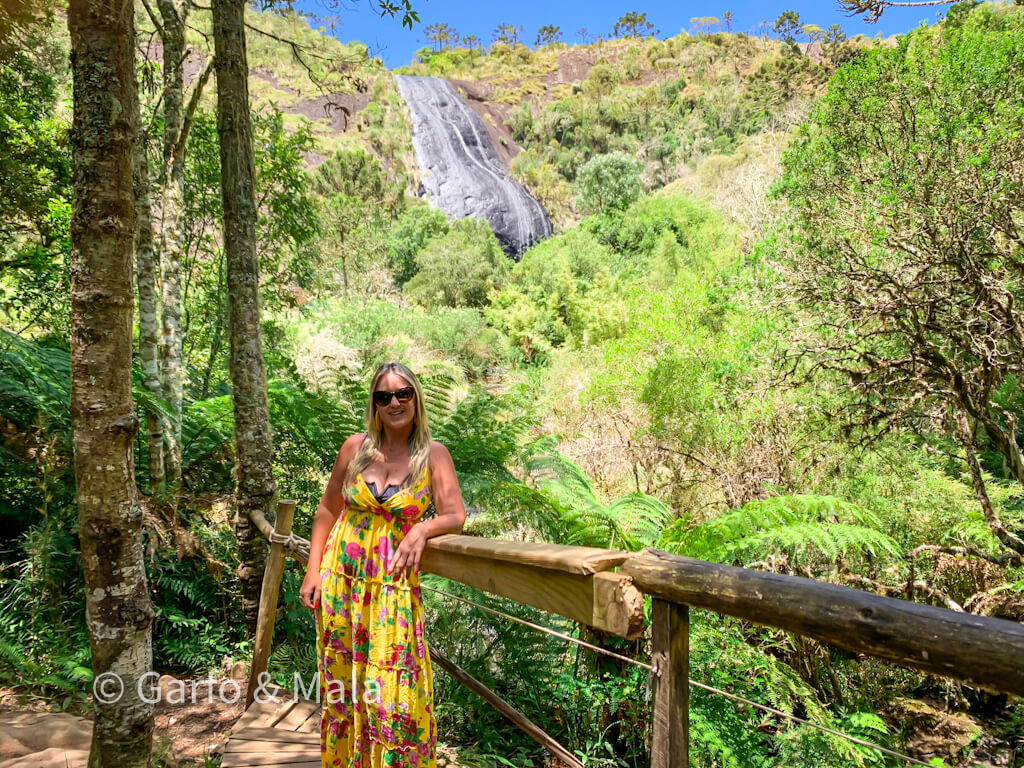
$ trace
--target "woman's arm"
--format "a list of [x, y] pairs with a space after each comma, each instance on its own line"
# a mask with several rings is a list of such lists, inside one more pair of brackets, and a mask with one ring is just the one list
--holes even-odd
[[319, 573], [321, 561], [327, 538], [342, 511], [344, 500], [342, 487], [347, 467], [357, 451], [363, 435], [357, 434], [349, 437], [339, 451], [330, 477], [314, 517], [311, 534], [310, 554], [305, 577], [300, 590], [300, 598], [307, 608], [314, 609], [319, 601], [320, 581]]
[[404, 568], [407, 577], [413, 571], [418, 571], [423, 550], [427, 539], [446, 533], [461, 533], [466, 519], [465, 507], [452, 459], [446, 447], [436, 441], [432, 444], [430, 458], [430, 480], [434, 504], [437, 515], [429, 520], [424, 520], [416, 524], [409, 530], [396, 550], [390, 569], [392, 573]]

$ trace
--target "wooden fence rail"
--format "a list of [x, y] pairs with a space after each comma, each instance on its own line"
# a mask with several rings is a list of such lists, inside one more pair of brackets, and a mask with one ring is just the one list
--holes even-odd
[[[643, 629], [643, 593], [652, 597], [653, 732], [651, 768], [684, 768], [688, 767], [689, 607], [700, 608], [805, 636], [855, 653], [878, 657], [895, 664], [963, 681], [989, 690], [1024, 696], [1024, 624], [960, 613], [809, 579], [762, 572], [691, 559], [650, 548], [635, 553], [537, 543], [524, 543], [448, 534], [428, 540], [420, 572], [431, 573], [625, 637], [636, 637]], [[280, 547], [305, 564], [309, 545], [279, 525], [277, 531], [264, 519], [254, 521], [268, 539], [273, 531]], [[266, 656], [273, 630], [273, 620], [260, 621], [259, 658], [254, 657], [251, 680], [266, 669]], [[260, 609], [276, 607], [282, 570], [272, 559]], [[545, 744], [559, 757], [558, 749]]]

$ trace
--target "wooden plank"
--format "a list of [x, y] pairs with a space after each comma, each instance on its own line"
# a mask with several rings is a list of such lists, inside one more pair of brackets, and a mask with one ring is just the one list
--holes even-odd
[[[270, 550], [264, 574], [259, 608], [255, 642], [246, 697], [246, 706], [253, 704], [255, 693], [259, 688], [262, 676], [266, 674], [276, 620], [276, 613], [285, 561], [284, 547], [282, 543], [271, 543]], [[296, 502], [282, 499], [278, 504], [275, 532], [283, 537], [290, 534]]]
[[273, 741], [285, 743], [308, 744], [319, 744], [319, 735], [272, 728], [249, 728], [232, 734], [231, 740], [266, 741]]
[[303, 699], [296, 702], [296, 706], [292, 708], [284, 718], [277, 723], [274, 727], [287, 730], [298, 730], [301, 725], [313, 714], [319, 714], [321, 710], [321, 704], [310, 700]]
[[622, 569], [642, 591], [669, 601], [706, 609], [813, 638], [844, 649], [881, 658], [898, 665], [959, 680], [997, 692], [1024, 695], [1024, 626], [1015, 622], [960, 613], [800, 577], [773, 574], [700, 561], [649, 548], [627, 561]]
[[452, 662], [428, 643], [428, 649], [431, 661], [439, 666], [466, 686], [475, 692], [545, 748], [555, 757], [571, 768], [583, 768], [583, 764], [570, 752], [561, 745], [557, 741], [496, 694]]
[[[296, 758], [294, 761], [273, 763], [278, 768], [322, 768], [322, 762], [318, 748], [316, 756], [311, 756], [300, 758]], [[237, 755], [225, 755], [220, 768], [246, 768], [252, 764], [244, 762], [240, 762], [235, 759]]]
[[[581, 622], [616, 635], [635, 634], [643, 616], [638, 613], [643, 598], [627, 579], [602, 580], [596, 583], [596, 574], [586, 575], [559, 570], [546, 570], [531, 564], [491, 559], [463, 552], [432, 550], [428, 546], [422, 556], [421, 571], [436, 574], [500, 596]], [[620, 608], [612, 608], [612, 602], [620, 602]]]
[[313, 749], [315, 745], [304, 743], [290, 743], [273, 740], [265, 741], [232, 739], [228, 743], [225, 753], [253, 754], [266, 754], [271, 750], [277, 753], [288, 754], [304, 754]]
[[588, 547], [558, 545], [540, 542], [518, 542], [456, 534], [445, 534], [428, 539], [425, 553], [433, 552], [464, 555], [491, 560], [517, 563], [547, 570], [554, 570], [583, 575], [589, 575], [616, 567], [631, 557], [634, 553]]
[[283, 702], [278, 700], [268, 700], [270, 701], [255, 702], [250, 706], [246, 710], [233, 727], [231, 731], [239, 731], [248, 727], [261, 726], [265, 726], [281, 706]]
[[321, 721], [321, 710], [318, 706], [318, 709], [309, 715], [309, 717], [300, 725], [296, 729], [297, 732], [308, 733], [314, 733], [319, 734]]
[[225, 754], [222, 762], [222, 766], [230, 765], [235, 767], [268, 766], [278, 766], [284, 763], [295, 763], [307, 761], [321, 761], [321, 752], [320, 747], [305, 746], [302, 750], [282, 750], [279, 745], [274, 744], [260, 753], [229, 752]]
[[653, 733], [650, 764], [651, 768], [688, 768], [689, 649], [689, 630], [688, 607], [654, 598], [652, 602], [652, 662], [655, 669], [652, 688], [652, 711]]

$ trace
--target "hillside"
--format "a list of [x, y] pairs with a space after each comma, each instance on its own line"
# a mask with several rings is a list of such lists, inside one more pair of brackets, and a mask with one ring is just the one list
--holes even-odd
[[[820, 43], [801, 45], [803, 56], [787, 57], [785, 42], [730, 32], [692, 36], [683, 33], [665, 40], [652, 38], [616, 39], [585, 45], [555, 43], [540, 47], [494, 45], [486, 53], [479, 49], [421, 50], [419, 59], [395, 73], [447, 77], [484, 120], [496, 149], [517, 178], [537, 194], [560, 226], [579, 219], [571, 189], [577, 169], [593, 155], [620, 149], [644, 159], [644, 188], [651, 190], [693, 173], [710, 158], [716, 173], [737, 162], [759, 163], [761, 153], [777, 154], [771, 143], [752, 139], [763, 132], [779, 133], [800, 122], [810, 103], [822, 93], [830, 73], [841, 62], [888, 41], [857, 38], [823, 47]], [[305, 18], [292, 13], [250, 12], [250, 90], [256, 108], [276, 107], [284, 113], [286, 128], [308, 125], [318, 146], [307, 158], [313, 166], [337, 149], [358, 147], [372, 153], [394, 179], [406, 179], [406, 192], [413, 195], [419, 183], [411, 141], [411, 127], [389, 71], [362, 43], [341, 44], [324, 29], [311, 30]], [[193, 30], [189, 34], [190, 54], [186, 64], [186, 82], [191, 82], [205, 64], [210, 42]], [[137, 19], [141, 34], [151, 35], [152, 23], [141, 12]], [[196, 10], [195, 28], [203, 28], [205, 11]], [[149, 56], [157, 60], [160, 46], [149, 43]]]
[[[1024, 621], [1024, 476], [1021, 206], [1024, 172], [1024, 9], [1004, 3], [958, 4], [943, 21], [892, 40], [842, 39], [805, 45], [735, 33], [420, 51], [412, 63], [391, 72], [361, 43], [343, 44], [291, 13], [249, 13], [250, 92], [253, 98], [261, 335], [277, 496], [297, 500], [293, 531], [308, 537], [341, 445], [351, 435], [376, 428], [367, 388], [380, 364], [401, 360], [419, 379], [431, 437], [448, 448], [468, 514], [465, 534], [638, 552], [644, 548], [909, 601], [939, 612], [1011, 622]], [[243, 556], [235, 531], [236, 457], [229, 304], [214, 89], [207, 85], [193, 118], [182, 170], [179, 244], [164, 236], [165, 208], [177, 204], [163, 158], [163, 77], [153, 21], [140, 10], [140, 87], [150, 184], [136, 188], [136, 220], [159, 260], [148, 278], [136, 269], [132, 398], [139, 421], [129, 480], [140, 501], [146, 574], [153, 606], [152, 657], [155, 671], [188, 680], [251, 658], [252, 638], [244, 626]], [[0, 561], [0, 684], [50, 707], [89, 713], [92, 659], [79, 548], [71, 396], [73, 251], [66, 31], [61, 19], [32, 31], [52, 46], [25, 46], [0, 61], [0, 111], [16, 140], [1, 132], [0, 319], [0, 518], [9, 534]], [[885, 768], [894, 760], [835, 731], [938, 766], [1022, 766], [1022, 701], [777, 630], [694, 609], [689, 612], [690, 677], [772, 709], [755, 710], [695, 687], [690, 698], [691, 760], [707, 768]], [[492, 613], [451, 601], [431, 589], [422, 594], [428, 641], [592, 766], [646, 766], [653, 725], [646, 670], [611, 664]], [[556, 225], [552, 235], [511, 261], [485, 220], [452, 220], [422, 199], [407, 113], [393, 78], [396, 73], [447, 78], [485, 123], [502, 162], [545, 203]], [[543, 751], [453, 678], [436, 674], [437, 733], [467, 767], [549, 765]], [[281, 686], [317, 672], [313, 618], [299, 603], [302, 568], [285, 571], [268, 671]], [[629, 642], [426, 573], [423, 584], [607, 646], [644, 663], [651, 660], [650, 632]], [[209, 13], [198, 7], [190, 18], [185, 79], [192, 85], [209, 62]], [[168, 423], [180, 417], [180, 494], [169, 501], [149, 459], [171, 449]], [[167, 372], [148, 373], [144, 325], [163, 364], [179, 350], [181, 402], [171, 403]], [[145, 280], [157, 287], [154, 311], [141, 308]]]

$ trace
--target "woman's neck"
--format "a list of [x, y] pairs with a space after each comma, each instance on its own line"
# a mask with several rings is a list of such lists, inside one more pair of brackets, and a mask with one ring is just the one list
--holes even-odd
[[387, 459], [408, 453], [409, 440], [412, 430], [411, 426], [402, 432], [404, 433], [394, 433], [385, 428], [383, 434], [380, 449]]

